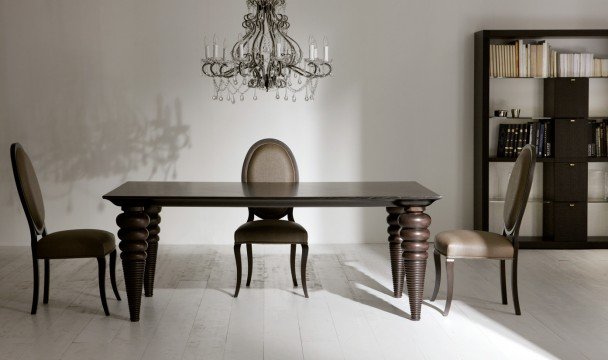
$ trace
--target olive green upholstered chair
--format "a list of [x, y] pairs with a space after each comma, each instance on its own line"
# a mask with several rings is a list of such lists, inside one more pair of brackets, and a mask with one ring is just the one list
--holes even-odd
[[45, 219], [45, 210], [41, 190], [32, 164], [27, 154], [19, 143], [13, 143], [10, 150], [13, 172], [18, 192], [30, 230], [33, 265], [34, 287], [31, 314], [36, 314], [39, 295], [39, 279], [38, 260], [44, 259], [44, 286], [43, 303], [47, 305], [49, 298], [50, 266], [50, 259], [89, 258], [96, 258], [98, 262], [99, 289], [104, 313], [109, 315], [105, 294], [105, 281], [106, 255], [110, 254], [110, 273], [111, 283], [116, 299], [120, 300], [115, 279], [115, 269], [116, 257], [115, 240], [113, 234], [104, 230], [83, 229], [59, 231], [48, 234]]
[[[296, 247], [299, 243], [302, 248], [301, 271], [301, 278], [304, 295], [308, 297], [306, 282], [306, 266], [308, 251], [308, 238], [307, 231], [299, 224], [294, 221], [293, 208], [249, 208], [248, 220], [236, 230], [234, 250], [237, 268], [237, 282], [234, 297], [238, 297], [241, 281], [241, 259], [240, 250], [241, 244], [246, 244], [248, 264], [248, 273], [246, 285], [250, 285], [252, 273], [252, 244], [291, 244], [290, 262], [293, 285], [297, 286], [295, 267]], [[242, 171], [242, 182], [277, 183], [297, 183], [299, 179], [298, 168], [294, 157], [287, 145], [277, 139], [264, 139], [255, 143], [249, 150], [244, 161]], [[256, 216], [260, 220], [253, 220]], [[287, 220], [281, 219], [287, 216]]]
[[534, 146], [526, 145], [521, 152], [516, 161], [509, 180], [503, 212], [504, 229], [502, 234], [482, 231], [462, 230], [457, 230], [442, 232], [436, 235], [435, 242], [434, 260], [436, 272], [435, 287], [430, 301], [435, 301], [439, 290], [441, 279], [441, 255], [446, 256], [447, 288], [447, 295], [444, 316], [448, 315], [450, 309], [453, 293], [454, 271], [454, 261], [459, 258], [470, 259], [489, 259], [500, 260], [500, 268], [502, 303], [507, 305], [506, 273], [505, 264], [507, 259], [512, 259], [512, 291], [515, 313], [521, 315], [518, 294], [517, 284], [518, 242], [519, 230], [528, 199], [533, 178], [536, 159]]

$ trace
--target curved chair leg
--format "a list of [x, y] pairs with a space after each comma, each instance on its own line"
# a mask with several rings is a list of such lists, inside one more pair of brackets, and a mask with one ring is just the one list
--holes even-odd
[[294, 287], [297, 287], [297, 283], [295, 267], [296, 249], [297, 245], [295, 244], [291, 244], [290, 259], [290, 263], [292, 279]]
[[117, 300], [120, 301], [121, 299], [120, 295], [117, 288], [116, 281], [115, 273], [116, 261], [117, 254], [116, 250], [115, 250], [110, 253], [110, 278], [113, 291]]
[[518, 262], [517, 253], [516, 253], [513, 259], [512, 266], [512, 290], [514, 306], [516, 315], [521, 315], [521, 311], [519, 303], [518, 295], [517, 274], [517, 268]]
[[248, 271], [246, 285], [248, 288], [250, 285], [251, 280], [252, 276], [252, 268], [253, 264], [252, 255], [252, 244], [246, 244], [247, 255], [248, 267]]
[[50, 260], [48, 259], [44, 259], [44, 283], [43, 302], [44, 304], [48, 304], [49, 298], [49, 292], [50, 272]]
[[449, 314], [450, 309], [453, 296], [454, 271], [454, 259], [446, 258], [446, 263], [447, 285], [447, 293], [445, 310], [443, 315], [446, 316]]
[[309, 298], [308, 294], [306, 280], [306, 268], [308, 253], [308, 249], [309, 249], [307, 244], [302, 244], [302, 249], [301, 270], [301, 279], [303, 291], [306, 298]]
[[108, 316], [110, 315], [107, 305], [106, 299], [105, 288], [105, 275], [106, 261], [105, 257], [97, 257], [99, 272], [98, 270], [99, 280], [99, 288], [101, 300], [105, 315]]
[[240, 248], [241, 244], [235, 244], [234, 247], [234, 251], [237, 269], [237, 280], [236, 287], [234, 295], [235, 298], [238, 297], [239, 290], [240, 290], [242, 270]]
[[502, 304], [507, 305], [508, 303], [507, 297], [506, 278], [506, 260], [500, 260], [500, 270], [501, 284], [501, 288]]
[[37, 310], [38, 301], [39, 293], [39, 276], [38, 263], [38, 259], [34, 258], [33, 261], [33, 274], [34, 280], [33, 278], [34, 283], [33, 292], [33, 297], [31, 310], [31, 314], [36, 314]]
[[430, 300], [435, 301], [437, 297], [440, 286], [441, 280], [441, 261], [439, 252], [435, 250], [434, 253], [435, 278], [435, 283], [434, 290], [432, 296]]

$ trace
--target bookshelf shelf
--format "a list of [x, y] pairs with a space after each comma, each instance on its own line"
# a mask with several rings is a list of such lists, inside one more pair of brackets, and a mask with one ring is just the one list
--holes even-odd
[[[537, 120], [541, 120], [545, 121], [554, 120], [553, 118], [549, 117], [503, 117], [489, 116], [490, 121], [502, 121], [519, 120], [526, 121], [524, 120], [532, 121]], [[587, 120], [599, 121], [606, 120], [608, 119], [608, 116], [601, 116], [599, 117], [586, 117]]]
[[[601, 98], [608, 98], [608, 89], [601, 80], [608, 78], [598, 76], [565, 78], [552, 76], [546, 77], [493, 76], [497, 68], [491, 66], [490, 57], [500, 55], [492, 45], [526, 43], [548, 41], [560, 53], [593, 53], [608, 57], [608, 29], [574, 29], [569, 30], [486, 30], [475, 33], [474, 76], [474, 221], [476, 229], [487, 231], [496, 226], [496, 212], [505, 201], [500, 198], [501, 188], [504, 196], [504, 183], [508, 176], [508, 164], [516, 161], [515, 157], [497, 157], [497, 142], [502, 124], [546, 123], [551, 129], [545, 137], [550, 139], [550, 157], [538, 157], [537, 162], [543, 164], [537, 168], [535, 179], [536, 191], [530, 200], [528, 222], [533, 223], [525, 234], [530, 233], [535, 236], [524, 236], [519, 246], [530, 249], [608, 249], [608, 230], [593, 220], [603, 216], [597, 211], [606, 211], [608, 200], [600, 199], [587, 199], [588, 185], [598, 185], [588, 171], [590, 163], [608, 163], [608, 156], [587, 157], [588, 136], [591, 132], [587, 130], [589, 121], [600, 122], [608, 117], [588, 115], [606, 114], [606, 106], [596, 104], [606, 102]], [[494, 110], [514, 108], [522, 108], [523, 113], [543, 116], [511, 117], [493, 117]], [[527, 68], [523, 61], [517, 69]], [[527, 54], [527, 49], [515, 53]], [[523, 81], [508, 82], [515, 79]]]
[[597, 76], [577, 77], [525, 77], [521, 76], [511, 77], [502, 76], [500, 77], [491, 77], [489, 78], [493, 80], [498, 79], [533, 79], [542, 80], [549, 79], [570, 78], [575, 78], [580, 79], [584, 78], [589, 79], [608, 79], [608, 77], [604, 76]]
[[520, 239], [520, 249], [593, 249], [606, 249], [606, 245], [608, 242], [608, 236], [596, 236], [588, 237], [586, 241], [557, 242], [548, 237], [540, 236], [522, 236]]
[[531, 120], [529, 121], [538, 120], [551, 120], [551, 118], [547, 117], [502, 117], [490, 116], [490, 120], [496, 121], [515, 120]]
[[[496, 157], [492, 157], [487, 160], [490, 162], [515, 162], [516, 158]], [[554, 158], [550, 157], [537, 157], [536, 161], [539, 162], [554, 162]], [[607, 160], [605, 161], [608, 161], [608, 157]]]
[[586, 160], [589, 162], [608, 162], [608, 157], [590, 157]]
[[[589, 204], [608, 204], [608, 199], [588, 199], [587, 202]], [[528, 203], [542, 203], [545, 201], [541, 198], [530, 198], [529, 200], [528, 198]], [[504, 203], [506, 199], [500, 198], [492, 198], [488, 200], [490, 201], [488, 202], [497, 203]]]

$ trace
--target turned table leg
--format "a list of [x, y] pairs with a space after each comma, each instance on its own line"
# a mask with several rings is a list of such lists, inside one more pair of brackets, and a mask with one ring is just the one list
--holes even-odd
[[130, 316], [131, 321], [139, 321], [139, 317], [145, 265], [148, 233], [147, 227], [150, 221], [148, 216], [144, 211], [144, 207], [122, 207], [123, 213], [119, 214], [116, 220], [117, 224], [120, 228], [117, 235], [120, 239], [121, 258], [122, 262]]
[[401, 207], [387, 207], [386, 209], [389, 214], [387, 217], [388, 226], [387, 231], [389, 235], [388, 239], [391, 262], [391, 269], [392, 273], [394, 297], [401, 298], [403, 293], [404, 281], [404, 271], [402, 253], [401, 247], [402, 239], [400, 235], [401, 227], [399, 224], [399, 217], [405, 210]]
[[411, 316], [411, 320], [415, 321], [420, 320], [421, 307], [423, 295], [426, 264], [428, 256], [427, 251], [429, 247], [427, 241], [430, 236], [429, 228], [431, 221], [431, 217], [424, 213], [425, 207], [419, 206], [411, 206], [405, 209], [405, 213], [401, 214], [399, 218], [399, 223], [402, 228], [400, 234], [402, 239], [403, 259], [406, 278], [407, 290], [410, 304]]
[[144, 295], [147, 297], [152, 297], [153, 295], [155, 272], [158, 248], [159, 235], [160, 229], [159, 225], [161, 218], [159, 214], [161, 210], [161, 206], [147, 206], [144, 210], [150, 220], [149, 224], [147, 227], [148, 232], [147, 245], [147, 256], [145, 265], [144, 280]]

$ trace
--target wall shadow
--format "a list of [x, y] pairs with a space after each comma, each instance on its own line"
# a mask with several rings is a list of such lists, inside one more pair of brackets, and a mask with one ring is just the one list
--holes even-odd
[[[177, 178], [176, 164], [181, 150], [190, 146], [189, 125], [183, 124], [181, 100], [175, 99], [172, 105], [167, 104], [160, 94], [155, 98], [155, 114], [150, 118], [140, 113], [126, 104], [116, 104], [108, 106], [109, 114], [103, 116], [99, 114], [92, 114], [88, 120], [84, 115], [82, 121], [71, 121], [66, 124], [61, 124], [61, 115], [51, 116], [59, 121], [59, 126], [54, 127], [57, 133], [53, 137], [60, 140], [41, 152], [38, 156], [39, 165], [37, 169], [39, 176], [49, 180], [61, 183], [73, 183], [77, 181], [118, 176], [124, 181], [130, 173], [146, 169], [148, 179], [155, 177], [165, 180]], [[76, 137], [73, 129], [68, 136], [62, 136], [62, 129], [78, 125]]]
[[[0, 148], [8, 153], [10, 142], [21, 142], [33, 160], [37, 175], [46, 191], [45, 198], [49, 200], [61, 198], [66, 199], [68, 212], [72, 209], [74, 190], [79, 181], [91, 181], [113, 178], [124, 183], [132, 174], [143, 180], [169, 180], [178, 178], [177, 163], [181, 151], [191, 146], [190, 126], [183, 123], [182, 106], [179, 97], [168, 103], [159, 93], [153, 100], [154, 109], [149, 116], [135, 108], [121, 97], [102, 98], [99, 103], [87, 107], [84, 101], [73, 101], [70, 107], [53, 107], [47, 116], [38, 115], [23, 125], [16, 120], [11, 121], [1, 139]], [[13, 183], [10, 160], [7, 156], [2, 159], [1, 183]], [[16, 203], [16, 192], [7, 187], [3, 193], [7, 193], [6, 204], [13, 207]], [[104, 207], [100, 199], [100, 210]], [[50, 182], [52, 186], [43, 185]]]

